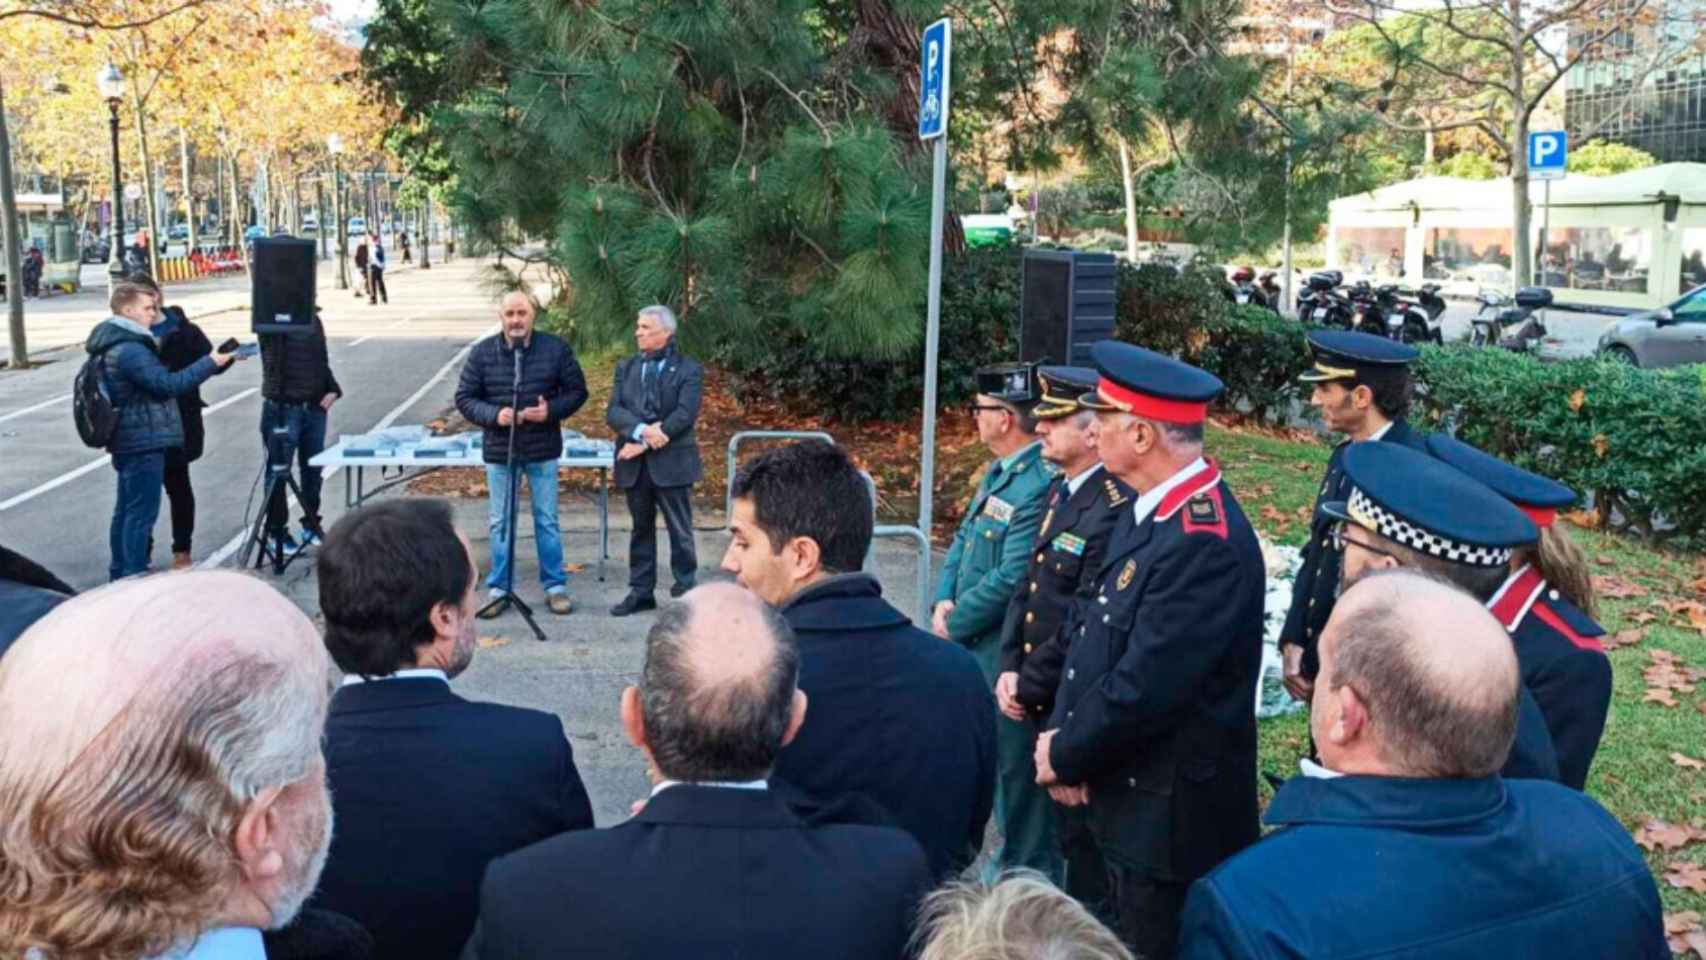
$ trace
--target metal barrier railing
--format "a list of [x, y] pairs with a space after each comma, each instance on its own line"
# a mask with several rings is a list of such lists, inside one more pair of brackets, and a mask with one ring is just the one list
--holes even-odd
[[[928, 536], [915, 526], [887, 524], [875, 524], [876, 491], [873, 477], [861, 469], [861, 475], [867, 485], [873, 512], [873, 545], [867, 552], [863, 567], [869, 570], [874, 553], [874, 541], [878, 538], [905, 538], [913, 540], [918, 546], [917, 580], [919, 613], [918, 624], [927, 629], [930, 621], [931, 601], [931, 547]], [[835, 439], [824, 431], [806, 431], [754, 430], [738, 432], [731, 437], [727, 446], [727, 486], [725, 500], [725, 530], [731, 518], [737, 450], [743, 441], [756, 439], [785, 439], [789, 440], [820, 439], [834, 445]]]
[[817, 438], [834, 445], [836, 440], [826, 432], [818, 431], [753, 430], [738, 432], [731, 436], [727, 445], [727, 479], [725, 501], [725, 529], [727, 529], [732, 512], [733, 493], [736, 471], [736, 456], [739, 445], [746, 440], [761, 439], [783, 439], [800, 440]]

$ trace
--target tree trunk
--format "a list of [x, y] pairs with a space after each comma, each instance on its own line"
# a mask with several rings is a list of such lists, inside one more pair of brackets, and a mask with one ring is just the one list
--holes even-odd
[[429, 192], [420, 207], [419, 222], [419, 228], [416, 233], [415, 244], [420, 249], [420, 258], [419, 265], [422, 270], [431, 269], [430, 254], [430, 225], [432, 217], [431, 206], [432, 200]]
[[1513, 210], [1511, 264], [1513, 291], [1530, 284], [1532, 261], [1529, 228], [1532, 213], [1528, 193], [1527, 142], [1530, 118], [1525, 101], [1525, 66], [1522, 41], [1523, 25], [1521, 0], [1509, 0], [1509, 33], [1514, 54], [1511, 59], [1512, 119], [1509, 147]]
[[187, 252], [193, 252], [197, 245], [197, 230], [193, 173], [185, 128], [181, 124], [179, 128], [180, 166], [184, 209], [187, 229]]
[[162, 240], [158, 228], [159, 220], [153, 167], [151, 163], [145, 109], [139, 94], [133, 94], [133, 105], [135, 110], [146, 216], [146, 227], [149, 239], [147, 269], [157, 281], [160, 275], [159, 259]]
[[1120, 157], [1125, 204], [1125, 229], [1128, 259], [1135, 263], [1138, 256], [1138, 242], [1137, 209], [1134, 178], [1129, 141], [1122, 135], [1117, 135]]
[[240, 190], [240, 172], [236, 154], [232, 153], [229, 157], [230, 214], [228, 218], [229, 226], [229, 242], [231, 246], [240, 250], [242, 245], [242, 234]]
[[4, 243], [6, 288], [10, 350], [10, 367], [20, 369], [29, 365], [26, 341], [22, 278], [21, 236], [14, 185], [10, 139], [6, 124], [3, 87], [0, 87], [0, 242]]

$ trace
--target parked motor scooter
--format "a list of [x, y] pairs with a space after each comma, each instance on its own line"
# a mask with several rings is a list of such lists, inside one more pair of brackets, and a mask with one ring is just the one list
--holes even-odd
[[1483, 291], [1478, 298], [1480, 309], [1471, 321], [1470, 344], [1476, 346], [1497, 346], [1515, 352], [1534, 352], [1547, 332], [1545, 324], [1534, 312], [1551, 306], [1554, 298], [1551, 290], [1544, 287], [1523, 287], [1517, 291], [1514, 300], [1497, 291]]
[[1413, 291], [1398, 288], [1394, 295], [1394, 311], [1389, 317], [1389, 327], [1393, 326], [1393, 318], [1397, 320], [1396, 328], [1397, 338], [1406, 343], [1443, 343], [1442, 317], [1447, 304], [1439, 294], [1439, 284], [1425, 284]]
[[1298, 294], [1297, 315], [1300, 321], [1322, 326], [1350, 328], [1350, 311], [1348, 301], [1336, 291], [1343, 279], [1342, 272], [1329, 270], [1312, 274], [1306, 279], [1304, 289]]
[[1381, 302], [1382, 295], [1365, 280], [1357, 282], [1346, 289], [1346, 297], [1350, 304], [1349, 329], [1384, 337], [1388, 335], [1386, 320], [1386, 309]]

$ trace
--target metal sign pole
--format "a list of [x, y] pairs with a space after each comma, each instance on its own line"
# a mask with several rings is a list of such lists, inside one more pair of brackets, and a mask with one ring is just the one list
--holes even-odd
[[920, 559], [920, 623], [928, 623], [932, 597], [929, 592], [931, 559], [930, 544], [932, 525], [941, 287], [947, 157], [946, 132], [950, 99], [951, 22], [946, 17], [926, 26], [921, 39], [921, 69], [919, 129], [920, 139], [933, 140], [932, 207], [929, 261], [920, 478], [919, 529], [923, 540]]
[[1539, 252], [1536, 259], [1539, 265], [1539, 279], [1535, 281], [1537, 286], [1548, 286], [1545, 273], [1546, 265], [1546, 253], [1548, 240], [1550, 207], [1550, 188], [1552, 180], [1548, 178], [1544, 183], [1542, 221], [1540, 232]]

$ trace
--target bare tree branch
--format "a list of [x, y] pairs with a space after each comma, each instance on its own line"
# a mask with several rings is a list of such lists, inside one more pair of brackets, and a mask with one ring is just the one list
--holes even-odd
[[61, 9], [20, 8], [0, 11], [0, 21], [18, 17], [31, 16], [58, 22], [83, 29], [112, 31], [129, 30], [148, 26], [188, 9], [202, 5], [210, 0], [183, 0], [178, 5], [150, 16], [133, 19], [105, 19], [86, 7], [74, 4], [61, 5]]

